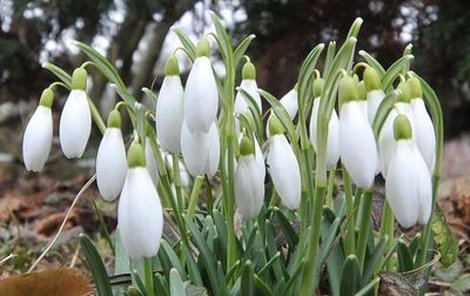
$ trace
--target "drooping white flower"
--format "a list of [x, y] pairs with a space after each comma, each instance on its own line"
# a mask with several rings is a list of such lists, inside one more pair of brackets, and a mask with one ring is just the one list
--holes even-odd
[[408, 228], [418, 223], [422, 224], [426, 224], [429, 220], [432, 208], [432, 188], [431, 179], [425, 162], [411, 137], [411, 126], [406, 116], [400, 114], [395, 121], [395, 137], [397, 141], [392, 158], [387, 176], [386, 185], [386, 196], [397, 220], [403, 227]]
[[85, 91], [86, 83], [86, 72], [83, 74], [85, 70], [81, 68], [74, 71], [72, 84], [75, 80], [84, 80], [80, 88], [76, 88], [72, 85], [72, 90], [69, 95], [63, 109], [61, 114], [59, 130], [60, 142], [63, 153], [68, 158], [80, 158], [85, 150], [90, 135], [92, 122], [90, 109], [88, 103], [87, 95]]
[[123, 186], [127, 171], [127, 164], [125, 148], [121, 130], [120, 127], [120, 116], [118, 111], [114, 110], [110, 114], [109, 118], [116, 117], [118, 121], [110, 124], [113, 120], [108, 120], [108, 127], [105, 131], [99, 147], [96, 159], [96, 164], [97, 182], [98, 188], [103, 198], [108, 201], [112, 201], [117, 198], [121, 191]]
[[184, 118], [188, 127], [191, 132], [202, 132], [207, 133], [216, 119], [218, 108], [218, 94], [217, 87], [209, 57], [209, 45], [206, 39], [202, 39], [197, 46], [198, 56], [195, 60], [192, 68], [189, 74], [186, 85], [186, 89], [184, 93]]
[[[261, 114], [262, 108], [262, 104], [260, 95], [258, 92], [258, 87], [256, 81], [256, 70], [254, 64], [248, 61], [243, 67], [242, 72], [242, 80], [240, 84], [240, 88], [245, 90], [253, 99], [255, 102]], [[236, 114], [240, 114], [244, 112], [248, 109], [248, 105], [247, 100], [241, 91], [238, 91], [236, 96], [235, 101], [234, 109]]]
[[217, 124], [213, 123], [208, 133], [200, 132], [197, 131], [192, 133], [187, 126], [186, 121], [184, 121], [182, 127], [181, 144], [183, 159], [186, 166], [191, 176], [204, 175], [211, 177], [216, 173], [219, 163], [220, 151], [219, 134], [218, 136]]
[[269, 139], [269, 148], [266, 161], [267, 167], [275, 189], [279, 196], [283, 205], [292, 210], [297, 209], [300, 204], [301, 184], [299, 164], [293, 150], [282, 131], [281, 124], [275, 115], [272, 114], [270, 126], [271, 137]]
[[155, 185], [157, 185], [158, 181], [158, 168], [157, 164], [153, 151], [151, 141], [149, 137], [146, 137], [145, 149], [146, 167], [148, 171], [151, 178]]
[[183, 120], [183, 111], [184, 107], [183, 100], [184, 93], [179, 74], [178, 62], [175, 56], [171, 56], [168, 60], [165, 67], [165, 75], [158, 97], [156, 108], [156, 126], [159, 143], [163, 150], [174, 153], [178, 153], [181, 152], [181, 128]]
[[[330, 119], [328, 126], [327, 149], [327, 166], [331, 167], [335, 166], [338, 161], [340, 156], [339, 141], [339, 124], [337, 115], [336, 110], [333, 110]], [[320, 98], [318, 97], [314, 99], [309, 128], [310, 132], [310, 140], [315, 151], [317, 152], [317, 125], [318, 113], [320, 102]]]
[[422, 98], [422, 92], [419, 80], [414, 76], [409, 80], [410, 84], [412, 97], [410, 104], [411, 108], [412, 125], [414, 134], [414, 141], [416, 142], [418, 150], [419, 150], [425, 161], [430, 173], [433, 173], [436, 148], [436, 135], [433, 123], [426, 109], [424, 101]]
[[385, 93], [382, 89], [382, 85], [381, 81], [377, 72], [374, 68], [370, 67], [366, 67], [364, 71], [363, 78], [364, 83], [367, 94], [367, 103], [368, 119], [370, 124], [372, 125], [379, 106], [385, 97]]
[[377, 147], [372, 129], [368, 121], [358, 100], [358, 95], [355, 81], [350, 77], [345, 77], [340, 81], [339, 96], [342, 103], [340, 111], [339, 126], [339, 136], [341, 160], [348, 171], [354, 183], [361, 188], [365, 189], [369, 188], [373, 185], [377, 163]]
[[148, 172], [145, 167], [145, 163], [142, 146], [134, 143], [129, 150], [128, 157], [129, 167], [119, 201], [118, 212], [118, 227], [126, 253], [132, 258], [151, 257], [157, 254], [160, 244], [163, 227], [163, 214], [159, 196]]
[[[289, 115], [289, 116], [293, 121], [298, 111], [298, 94], [296, 88], [294, 88], [284, 95], [279, 101], [281, 104], [285, 109]], [[271, 116], [270, 116], [267, 123], [266, 128], [266, 134], [269, 139], [270, 136], [270, 132], [269, 125], [270, 127]]]
[[378, 138], [379, 153], [382, 176], [387, 179], [387, 174], [390, 162], [395, 146], [396, 142], [394, 138], [393, 129], [393, 125], [396, 117], [400, 114], [407, 116], [413, 127], [413, 122], [411, 112], [411, 108], [409, 102], [410, 96], [408, 83], [400, 83], [399, 87], [402, 91], [399, 102], [395, 103], [393, 109], [389, 113], [385, 121]]
[[235, 174], [235, 181], [234, 185], [235, 189], [235, 196], [238, 208], [243, 217], [250, 218], [256, 216], [261, 210], [263, 203], [265, 189], [264, 184], [266, 171], [264, 161], [259, 144], [255, 141], [253, 148], [251, 142], [248, 138], [244, 137], [240, 145], [240, 151], [241, 155], [238, 162]]
[[35, 111], [29, 121], [24, 133], [22, 149], [24, 162], [27, 170], [35, 172], [40, 172], [43, 168], [48, 158], [52, 144], [53, 130], [53, 125], [51, 107], [53, 99], [53, 94], [52, 90], [48, 88], [49, 89], [44, 90], [40, 100], [40, 104]]

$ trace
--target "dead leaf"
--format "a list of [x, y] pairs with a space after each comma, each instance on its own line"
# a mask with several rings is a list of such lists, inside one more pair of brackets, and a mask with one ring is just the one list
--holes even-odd
[[60, 269], [51, 269], [23, 275], [13, 276], [0, 281], [0, 295], [17, 296], [42, 296], [46, 295], [51, 296], [61, 296], [65, 295], [70, 296], [79, 296], [88, 295], [92, 292], [92, 288], [89, 279], [82, 274], [77, 269], [67, 268], [62, 268]]

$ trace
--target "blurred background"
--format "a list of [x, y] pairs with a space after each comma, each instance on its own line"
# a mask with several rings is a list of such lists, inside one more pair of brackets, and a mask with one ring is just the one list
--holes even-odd
[[[208, 9], [217, 12], [228, 28], [235, 44], [250, 33], [256, 34], [256, 38], [247, 52], [257, 66], [259, 86], [280, 97], [294, 86], [301, 63], [311, 49], [319, 42], [343, 41], [353, 20], [360, 15], [364, 20], [357, 49], [364, 49], [373, 55], [386, 67], [401, 56], [405, 45], [412, 43], [415, 57], [411, 68], [422, 75], [435, 89], [441, 101], [444, 112], [446, 140], [442, 183], [439, 204], [443, 209], [455, 233], [469, 241], [470, 223], [470, 0], [464, 0], [249, 0], [205, 0], [199, 1], [177, 0], [32, 0], [0, 0], [0, 247], [0, 258], [14, 252], [19, 255], [8, 268], [3, 268], [3, 275], [25, 268], [36, 257], [38, 251], [55, 232], [72, 200], [93, 173], [94, 159], [99, 139], [96, 129], [94, 140], [88, 147], [84, 159], [74, 162], [66, 160], [58, 148], [57, 138], [44, 174], [27, 173], [21, 161], [21, 141], [25, 125], [37, 105], [41, 91], [56, 79], [40, 65], [48, 61], [60, 66], [70, 73], [85, 60], [71, 43], [74, 39], [92, 45], [115, 65], [123, 79], [137, 98], [142, 98], [141, 88], [145, 86], [158, 90], [162, 79], [162, 69], [166, 58], [180, 44], [170, 29], [174, 25], [180, 27], [195, 41], [212, 29]], [[75, 209], [61, 240], [66, 243], [82, 231], [96, 233], [102, 219], [112, 230], [115, 223], [115, 204], [105, 203], [100, 198], [94, 186]], [[91, 76], [89, 94], [105, 116], [118, 98], [100, 74], [90, 69]], [[58, 244], [63, 255], [51, 256], [45, 264], [62, 264], [77, 254], [76, 244]], [[59, 118], [66, 92], [56, 96], [54, 111], [55, 120]], [[188, 61], [178, 52], [184, 72], [189, 69]], [[97, 239], [101, 244], [100, 236], [106, 231], [100, 228]], [[219, 62], [216, 70], [224, 71]]]

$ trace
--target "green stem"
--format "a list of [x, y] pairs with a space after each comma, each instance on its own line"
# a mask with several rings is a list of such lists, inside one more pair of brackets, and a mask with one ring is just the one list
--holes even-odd
[[106, 130], [106, 125], [101, 116], [97, 108], [92, 99], [88, 96], [87, 96], [90, 109], [92, 117], [96, 124], [102, 134], [104, 134], [105, 128]]
[[207, 206], [207, 210], [209, 214], [209, 215], [213, 215], [213, 199], [212, 190], [209, 178], [206, 176], [205, 175], [206, 185], [206, 190]]
[[179, 163], [179, 159], [177, 154], [173, 152], [172, 156], [173, 174], [173, 175], [176, 194], [177, 202], [179, 208], [179, 212], [182, 213], [184, 208], [184, 203], [182, 191], [181, 181]]
[[359, 234], [357, 248], [357, 252], [358, 258], [360, 265], [364, 268], [364, 263], [367, 245], [369, 237], [370, 229], [370, 218], [372, 210], [373, 198], [373, 190], [368, 188], [362, 198], [362, 210], [359, 228]]
[[144, 283], [147, 290], [148, 295], [150, 296], [154, 296], [155, 294], [153, 276], [153, 270], [152, 259], [147, 257], [146, 257], [142, 260], [144, 260]]
[[[393, 244], [394, 226], [394, 217], [390, 206], [387, 200], [384, 200], [384, 206], [383, 211], [382, 222], [380, 227], [379, 234], [380, 240], [382, 240], [386, 235], [388, 238], [384, 253], [386, 254], [391, 249]], [[389, 260], [389, 264], [386, 268], [386, 270], [391, 270], [391, 265], [393, 261], [394, 260]], [[382, 263], [377, 266], [383, 266], [383, 262], [384, 258], [382, 258]], [[380, 272], [380, 270], [376, 270], [376, 273]]]
[[228, 165], [228, 195], [226, 199], [227, 205], [227, 225], [228, 229], [227, 234], [228, 243], [227, 266], [227, 270], [230, 270], [237, 260], [236, 255], [236, 239], [234, 221], [234, 182], [233, 184], [234, 176], [234, 147], [233, 138], [229, 136], [228, 141], [228, 147], [227, 151], [228, 153], [227, 157]]
[[349, 174], [344, 166], [342, 170], [344, 186], [346, 204], [347, 220], [347, 231], [345, 241], [345, 255], [347, 256], [351, 254], [354, 254], [355, 250], [355, 213], [353, 197], [352, 190], [352, 183]]
[[198, 175], [200, 176], [197, 176], [195, 181], [193, 185], [192, 191], [190, 197], [187, 213], [188, 213], [188, 218], [191, 219], [194, 217], [195, 210], [200, 193], [202, 185], [204, 180], [204, 176], [202, 175]]
[[300, 296], [309, 296], [313, 294], [315, 289], [316, 289], [315, 284], [314, 277], [316, 269], [316, 261], [319, 248], [320, 228], [322, 217], [322, 211], [324, 202], [325, 194], [325, 185], [321, 186], [317, 186], [316, 188], [314, 201], [313, 206], [313, 223], [310, 228], [310, 238], [309, 243], [307, 248], [306, 259], [306, 263], [304, 268], [300, 290]]
[[332, 209], [334, 208], [333, 194], [335, 182], [336, 172], [336, 167], [331, 168], [328, 178], [328, 183], [326, 197], [326, 205]]

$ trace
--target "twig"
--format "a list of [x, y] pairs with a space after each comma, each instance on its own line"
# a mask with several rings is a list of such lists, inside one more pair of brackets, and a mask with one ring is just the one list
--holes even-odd
[[74, 268], [76, 264], [77, 260], [79, 256], [80, 246], [80, 244], [78, 244], [71, 262], [69, 267], [72, 268]]
[[27, 272], [28, 273], [32, 272], [35, 269], [38, 264], [50, 250], [53, 246], [56, 241], [63, 230], [70, 215], [73, 209], [80, 198], [89, 187], [95, 180], [96, 178], [96, 174], [94, 174], [81, 189], [75, 197], [71, 205], [67, 211], [63, 221], [59, 229], [54, 237], [50, 242], [46, 248], [42, 253], [35, 261]]
[[12, 253], [11, 254], [4, 258], [0, 260], [0, 265], [4, 264], [5, 262], [13, 258], [19, 256], [17, 255], [16, 255]]

